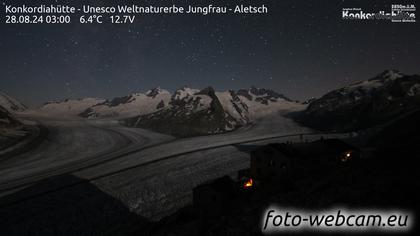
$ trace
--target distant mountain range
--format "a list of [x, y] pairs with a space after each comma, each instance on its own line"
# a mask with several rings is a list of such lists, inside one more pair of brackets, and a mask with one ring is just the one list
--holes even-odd
[[77, 115], [84, 111], [90, 107], [103, 102], [105, 101], [105, 99], [95, 98], [82, 98], [80, 99], [67, 99], [59, 101], [51, 101], [46, 103], [38, 109], [40, 111], [44, 113], [50, 114], [61, 115]]
[[168, 102], [159, 107], [156, 107], [157, 111], [144, 115], [139, 116], [126, 120], [126, 124], [137, 127], [148, 128], [164, 133], [168, 133], [179, 136], [187, 136], [205, 134], [218, 133], [231, 130], [238, 126], [246, 123], [248, 118], [246, 117], [247, 107], [234, 97], [234, 93], [219, 94], [225, 96], [223, 105], [213, 88], [209, 87], [202, 90], [196, 90], [184, 87], [185, 88], [177, 89]]
[[[350, 131], [364, 129], [391, 121], [420, 108], [420, 75], [405, 75], [395, 70], [387, 70], [370, 79], [348, 85], [330, 92], [319, 98], [312, 98], [302, 103], [293, 101], [285, 96], [268, 89], [252, 87], [248, 89], [221, 91], [216, 91], [211, 87], [196, 89], [185, 87], [180, 88], [172, 93], [164, 89], [158, 88], [151, 89], [145, 93], [134, 93], [129, 95], [108, 100], [97, 98], [67, 99], [60, 101], [48, 102], [34, 112], [55, 115], [71, 115], [83, 117], [89, 119], [108, 118], [117, 119], [129, 126], [145, 128], [180, 136], [185, 136], [211, 134], [229, 131], [253, 122], [263, 117], [281, 112], [297, 111], [292, 118], [303, 125], [319, 130], [330, 131]], [[26, 107], [15, 99], [0, 93], [0, 105], [9, 113], [25, 111]]]
[[330, 92], [318, 99], [312, 100], [303, 114], [295, 118], [304, 125], [320, 130], [345, 131], [357, 130], [367, 128], [389, 122], [405, 114], [414, 110], [420, 109], [420, 75], [405, 75], [395, 70], [386, 70], [373, 78], [360, 82], [352, 84]]
[[[253, 87], [248, 90], [240, 90], [236, 92], [232, 90], [221, 92], [216, 92], [211, 86], [201, 90], [184, 87], [175, 91], [172, 95], [168, 97], [168, 92], [160, 90], [155, 93], [155, 98], [159, 98], [154, 102], [148, 102], [149, 106], [143, 106], [148, 109], [142, 114], [124, 120], [124, 123], [129, 126], [153, 129], [157, 131], [183, 137], [188, 136], [211, 134], [226, 132], [245, 125], [252, 121], [261, 117], [267, 115], [283, 110], [290, 109], [301, 105], [285, 97], [270, 90], [260, 89]], [[149, 105], [155, 105], [154, 109]]]
[[187, 136], [211, 134], [226, 132], [245, 125], [261, 117], [283, 110], [293, 109], [302, 105], [292, 101], [286, 97], [271, 90], [261, 89], [253, 87], [247, 90], [217, 92], [211, 87], [200, 90], [184, 87], [175, 91], [169, 101], [162, 102], [157, 111], [148, 114], [135, 117], [126, 120], [126, 124], [130, 126], [155, 129], [160, 132], [167, 133], [178, 136]]
[[178, 136], [185, 136], [211, 134], [229, 131], [260, 118], [280, 111], [292, 109], [300, 110], [305, 107], [301, 104], [293, 101], [283, 95], [267, 89], [253, 87], [236, 91], [231, 90], [219, 92], [210, 87], [202, 89], [195, 89], [187, 87], [183, 87], [171, 93], [165, 89], [157, 88], [151, 89], [145, 93], [136, 93], [107, 100], [95, 98], [86, 98], [74, 100], [68, 100], [49, 102], [43, 105], [39, 110], [47, 114], [56, 114], [77, 115], [88, 119], [109, 118], [121, 120], [125, 125], [146, 128]]
[[106, 100], [93, 105], [80, 112], [80, 116], [87, 118], [96, 118], [115, 117], [124, 118], [136, 116], [144, 114], [148, 114], [156, 111], [168, 104], [171, 98], [171, 94], [166, 90], [158, 88], [154, 88], [146, 92], [145, 94], [141, 93], [136, 93], [126, 96], [122, 97], [118, 97], [111, 100]]

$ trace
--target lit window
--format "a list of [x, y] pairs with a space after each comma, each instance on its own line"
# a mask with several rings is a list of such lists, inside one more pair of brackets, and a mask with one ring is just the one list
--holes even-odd
[[254, 179], [250, 178], [248, 180], [244, 182], [243, 187], [244, 189], [248, 189], [252, 187], [253, 185], [253, 180]]
[[344, 153], [343, 154], [341, 158], [341, 161], [344, 162], [350, 161], [352, 158], [352, 153], [353, 152], [349, 151]]

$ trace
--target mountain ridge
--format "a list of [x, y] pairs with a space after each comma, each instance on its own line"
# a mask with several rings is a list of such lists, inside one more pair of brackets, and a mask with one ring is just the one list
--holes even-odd
[[[236, 92], [232, 90], [219, 92], [215, 91], [213, 87], [207, 87], [200, 90], [191, 88], [184, 86], [174, 91], [167, 105], [162, 107], [154, 112], [125, 119], [124, 123], [129, 126], [148, 128], [161, 132], [183, 137], [218, 133], [230, 131], [243, 126], [268, 113], [274, 113], [280, 110], [277, 108], [273, 109], [272, 104], [281, 103], [284, 105], [284, 109], [296, 104], [286, 97], [269, 90], [265, 90], [253, 88], [246, 90], [241, 90], [240, 95]], [[267, 113], [261, 113], [257, 111], [265, 109]]]
[[20, 102], [16, 99], [4, 93], [0, 92], [0, 106], [1, 106], [9, 112], [21, 112], [27, 110], [28, 108], [27, 106]]
[[369, 79], [347, 85], [341, 88], [328, 92], [323, 96], [311, 102], [301, 116], [297, 117], [297, 121], [307, 126], [321, 130], [332, 131], [352, 131], [366, 128], [380, 124], [419, 107], [420, 105], [420, 75], [406, 75], [396, 70], [385, 70], [385, 71]]

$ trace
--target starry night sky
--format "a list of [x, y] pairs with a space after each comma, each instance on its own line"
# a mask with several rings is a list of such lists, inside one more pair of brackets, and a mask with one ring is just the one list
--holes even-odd
[[[392, 23], [388, 21], [342, 21], [340, 10], [344, 7], [359, 7], [376, 11], [390, 9], [390, 3], [417, 3], [413, 1], [342, 1], [310, 0], [234, 1], [222, 1], [227, 4], [249, 4], [258, 5], [264, 3], [269, 7], [269, 15], [138, 15], [135, 24], [113, 25], [82, 25], [78, 23], [67, 25], [4, 25], [4, 5], [1, 10], [0, 39], [0, 90], [30, 105], [38, 105], [46, 101], [66, 98], [95, 97], [109, 98], [126, 95], [133, 92], [143, 92], [158, 86], [172, 91], [185, 85], [200, 88], [210, 85], [219, 90], [246, 88], [253, 85], [276, 90], [293, 99], [303, 100], [313, 96], [320, 96], [328, 91], [349, 83], [369, 78], [387, 69], [397, 69], [406, 74], [420, 73], [420, 23]], [[221, 1], [103, 1], [57, 0], [58, 4], [72, 3], [76, 7], [83, 4], [102, 5], [116, 3], [135, 3], [139, 5], [158, 5], [185, 4], [204, 5], [222, 3]], [[16, 2], [0, 0], [0, 4]], [[55, 1], [43, 1], [46, 5]]]

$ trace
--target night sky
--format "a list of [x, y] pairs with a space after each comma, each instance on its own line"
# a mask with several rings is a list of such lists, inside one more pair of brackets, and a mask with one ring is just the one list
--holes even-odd
[[[397, 69], [406, 74], [420, 73], [420, 23], [392, 23], [388, 21], [345, 21], [341, 19], [341, 8], [346, 7], [361, 7], [372, 11], [389, 10], [391, 1], [328, 1], [324, 0], [222, 1], [103, 1], [57, 0], [59, 4], [71, 3], [79, 8], [82, 3], [96, 5], [134, 3], [141, 5], [158, 5], [185, 4], [204, 5], [222, 3], [258, 5], [264, 3], [269, 7], [269, 15], [138, 15], [135, 24], [114, 25], [110, 24], [96, 25], [84, 25], [77, 23], [66, 25], [4, 25], [4, 5], [1, 10], [0, 39], [0, 90], [30, 105], [38, 105], [49, 100], [85, 97], [98, 97], [109, 98], [126, 95], [133, 92], [143, 92], [158, 86], [172, 91], [185, 85], [199, 89], [210, 85], [219, 90], [246, 88], [253, 85], [276, 90], [293, 99], [303, 100], [313, 96], [320, 96], [328, 91], [349, 83], [369, 78], [387, 69]], [[17, 3], [13, 1], [0, 0], [0, 4]], [[416, 1], [398, 1], [397, 3], [416, 3]], [[19, 1], [20, 5], [25, 2], [29, 5], [35, 1]], [[55, 1], [43, 1], [45, 5]]]

